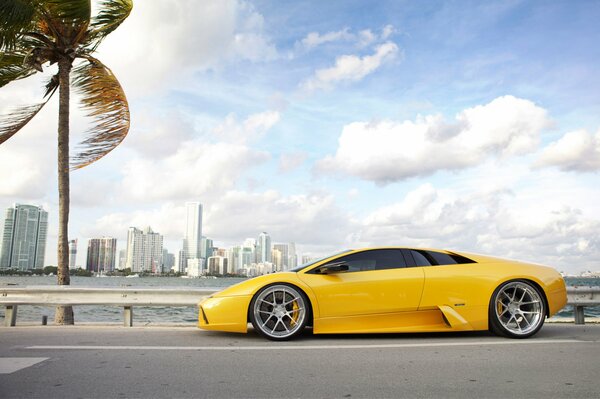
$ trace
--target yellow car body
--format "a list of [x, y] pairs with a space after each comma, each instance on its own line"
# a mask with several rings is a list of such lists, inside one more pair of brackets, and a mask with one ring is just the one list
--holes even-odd
[[[539, 289], [544, 305], [542, 319], [558, 312], [567, 302], [565, 283], [560, 274], [550, 267], [480, 255], [437, 250], [387, 247], [355, 250], [332, 256], [289, 272], [279, 272], [253, 278], [224, 289], [199, 303], [199, 328], [207, 330], [246, 333], [252, 317], [251, 304], [253, 298], [264, 288], [275, 284], [293, 287], [305, 294], [310, 306], [310, 324], [314, 334], [428, 332], [489, 330], [490, 326], [490, 315], [498, 305], [498, 313], [510, 314], [501, 305], [492, 304], [492, 296], [502, 286], [510, 282], [524, 282]], [[383, 250], [403, 251], [406, 260], [409, 252], [416, 256], [416, 252], [424, 254], [446, 254], [460, 260], [465, 258], [469, 263], [443, 264], [419, 266], [415, 262], [408, 266], [378, 270], [363, 270], [334, 272], [323, 274], [317, 272], [341, 259], [353, 259], [347, 255], [358, 254], [373, 254]], [[497, 302], [510, 297], [525, 295], [526, 290], [497, 294]], [[520, 305], [526, 310], [528, 305]]]

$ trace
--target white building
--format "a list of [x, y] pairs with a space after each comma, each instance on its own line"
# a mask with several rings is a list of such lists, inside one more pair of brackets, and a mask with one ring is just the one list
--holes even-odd
[[271, 255], [272, 248], [271, 243], [271, 239], [268, 233], [262, 232], [259, 236], [256, 243], [256, 262], [259, 263], [272, 262]]
[[44, 265], [48, 223], [48, 214], [41, 206], [37, 206], [20, 204], [15, 204], [13, 207], [6, 210], [4, 221], [3, 233], [0, 252], [0, 269], [16, 269], [23, 270], [42, 269]]
[[163, 262], [162, 260], [163, 252], [163, 236], [158, 233], [153, 232], [149, 226], [143, 231], [134, 227], [130, 227], [128, 232], [127, 247], [127, 253], [126, 268], [130, 268], [132, 272], [136, 273], [143, 272], [160, 273]]
[[176, 255], [175, 265], [173, 269], [176, 272], [182, 273], [186, 273], [187, 269], [187, 261], [185, 255], [185, 251], [181, 248]]
[[202, 258], [202, 205], [198, 202], [186, 202], [186, 228], [183, 243], [183, 249], [185, 254], [186, 264], [187, 266], [187, 260], [192, 259], [198, 259]]
[[122, 270], [126, 268], [127, 253], [127, 249], [123, 249], [119, 251], [119, 266], [118, 268]]
[[188, 259], [187, 264], [187, 275], [191, 277], [198, 277], [204, 274], [204, 259], [199, 258], [195, 258], [193, 259]]
[[280, 271], [284, 270], [283, 254], [281, 250], [273, 247], [272, 252], [272, 262], [276, 271]]
[[77, 268], [76, 264], [77, 250], [77, 245], [78, 239], [73, 239], [75, 240], [69, 240], [69, 269], [75, 269]]

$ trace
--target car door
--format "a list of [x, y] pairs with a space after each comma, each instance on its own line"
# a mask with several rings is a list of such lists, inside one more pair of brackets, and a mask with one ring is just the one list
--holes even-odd
[[347, 271], [319, 275], [318, 270], [313, 269], [298, 275], [312, 290], [317, 299], [321, 318], [390, 313], [417, 310], [423, 289], [424, 281], [424, 272], [422, 267], [408, 267], [401, 249], [377, 249], [357, 252], [334, 259], [327, 263], [336, 263], [341, 262], [349, 267]]

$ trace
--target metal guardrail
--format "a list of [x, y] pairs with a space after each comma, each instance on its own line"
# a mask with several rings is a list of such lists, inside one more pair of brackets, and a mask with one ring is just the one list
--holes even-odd
[[[183, 289], [141, 288], [86, 288], [66, 286], [28, 286], [30, 287], [0, 288], [0, 305], [5, 305], [5, 326], [15, 326], [18, 305], [40, 305], [44, 306], [67, 305], [98, 305], [119, 306], [124, 308], [124, 326], [133, 326], [133, 306], [195, 306], [204, 298], [211, 295], [221, 289], [215, 288], [187, 288]], [[585, 324], [584, 307], [589, 306], [600, 306], [600, 287], [567, 287], [568, 304], [574, 307], [575, 324]]]
[[567, 296], [568, 300], [567, 304], [574, 307], [575, 324], [585, 324], [584, 307], [589, 306], [600, 306], [600, 287], [567, 287]]
[[77, 305], [103, 305], [124, 307], [124, 326], [133, 326], [133, 306], [195, 306], [204, 298], [220, 290], [216, 288], [203, 288], [199, 289], [191, 288], [180, 289], [144, 288], [88, 288], [65, 286], [28, 286], [30, 287], [0, 288], [0, 305], [5, 305], [5, 326], [15, 326], [17, 314], [18, 305], [40, 305], [44, 306]]

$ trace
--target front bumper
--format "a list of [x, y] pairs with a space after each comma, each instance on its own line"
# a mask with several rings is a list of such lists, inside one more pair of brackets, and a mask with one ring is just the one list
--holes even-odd
[[208, 298], [199, 303], [198, 327], [202, 329], [219, 331], [245, 333], [247, 332], [248, 320], [248, 310], [251, 296], [232, 296], [228, 297], [214, 297]]

